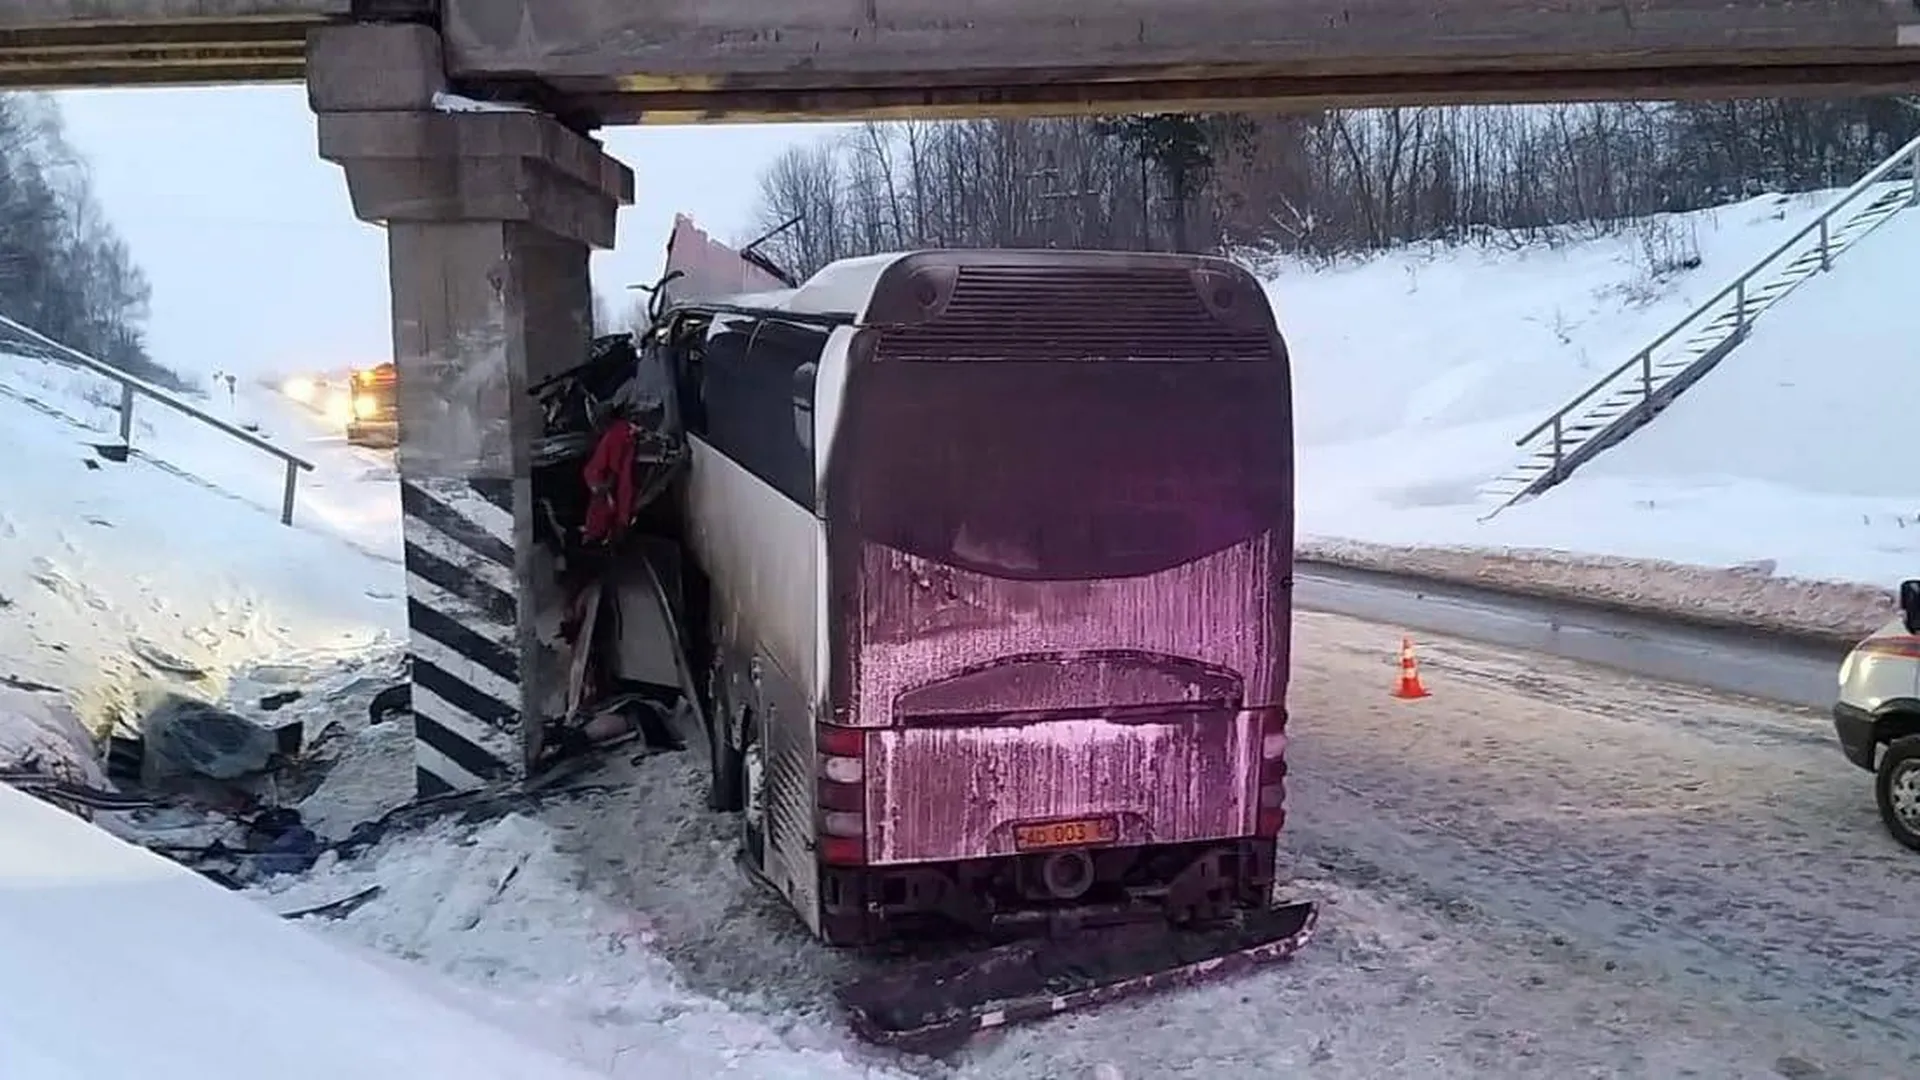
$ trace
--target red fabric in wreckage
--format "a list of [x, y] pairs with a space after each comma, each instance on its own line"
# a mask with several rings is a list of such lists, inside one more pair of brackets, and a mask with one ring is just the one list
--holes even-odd
[[583, 477], [590, 494], [582, 532], [583, 540], [590, 544], [610, 543], [623, 534], [634, 517], [635, 484], [634, 471], [635, 449], [635, 428], [627, 420], [616, 420], [603, 431], [583, 471]]

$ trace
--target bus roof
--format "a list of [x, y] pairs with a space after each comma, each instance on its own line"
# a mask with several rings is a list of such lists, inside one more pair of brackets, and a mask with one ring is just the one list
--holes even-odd
[[824, 266], [796, 288], [731, 295], [713, 299], [718, 304], [752, 310], [781, 311], [833, 321], [864, 321], [877, 284], [887, 269], [900, 260], [919, 254], [946, 255], [963, 263], [1000, 258], [1030, 259], [1037, 255], [1072, 259], [1081, 264], [1131, 263], [1162, 260], [1226, 262], [1212, 256], [1177, 256], [1164, 253], [1003, 249], [914, 249], [841, 259]]
[[793, 312], [797, 314], [857, 317], [864, 313], [876, 282], [887, 267], [911, 252], [893, 252], [838, 260], [822, 268], [795, 289], [764, 291], [716, 298], [716, 302], [743, 308]]

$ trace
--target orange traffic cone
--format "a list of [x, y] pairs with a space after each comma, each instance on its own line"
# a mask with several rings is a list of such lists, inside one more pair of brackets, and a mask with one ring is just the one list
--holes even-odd
[[1403, 637], [1399, 661], [1400, 673], [1399, 682], [1392, 694], [1395, 698], [1406, 700], [1418, 699], [1430, 696], [1420, 677], [1413, 644], [1410, 637]]

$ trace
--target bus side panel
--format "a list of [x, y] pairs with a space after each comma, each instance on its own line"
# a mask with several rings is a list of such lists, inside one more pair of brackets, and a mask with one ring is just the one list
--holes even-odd
[[810, 921], [816, 918], [817, 869], [812, 848], [814, 821], [813, 719], [820, 699], [817, 635], [821, 632], [818, 597], [822, 572], [820, 522], [812, 514], [697, 437], [690, 439], [692, 459], [686, 486], [688, 537], [695, 558], [709, 578], [717, 648], [737, 669], [728, 673], [738, 702], [755, 711], [765, 726], [767, 757], [763, 799], [766, 858], [761, 870]]
[[814, 712], [801, 686], [775, 666], [763, 665], [756, 682], [755, 705], [764, 721], [761, 730], [767, 739], [763, 798], [766, 857], [765, 874], [815, 932], [819, 931], [818, 877], [819, 867], [815, 852], [817, 777]]
[[812, 514], [697, 437], [690, 439], [692, 458], [687, 487], [687, 522], [695, 557], [713, 582], [714, 602], [722, 619], [751, 628], [751, 636], [768, 658], [790, 676], [810, 701], [819, 698], [816, 636], [821, 630], [818, 600], [821, 566], [820, 522]]

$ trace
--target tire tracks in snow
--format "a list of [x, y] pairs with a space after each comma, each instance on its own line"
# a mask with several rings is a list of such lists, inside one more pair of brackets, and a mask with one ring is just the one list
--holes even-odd
[[1293, 686], [1292, 807], [1285, 845], [1336, 867], [1372, 866], [1500, 916], [1579, 938], [1682, 979], [1730, 988], [1748, 1005], [1771, 1012], [1812, 1011], [1842, 1043], [1876, 1058], [1893, 1052], [1911, 1072], [1920, 1038], [1920, 964], [1904, 946], [1920, 925], [1907, 900], [1918, 866], [1881, 834], [1862, 773], [1842, 761], [1818, 718], [1549, 659], [1448, 641], [1423, 653], [1432, 698], [1407, 704], [1387, 698], [1396, 635], [1381, 627], [1332, 616], [1302, 615]]

